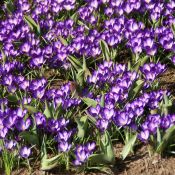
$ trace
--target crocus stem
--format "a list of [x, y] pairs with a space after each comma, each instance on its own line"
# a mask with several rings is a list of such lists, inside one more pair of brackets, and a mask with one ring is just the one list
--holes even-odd
[[32, 170], [30, 164], [29, 159], [27, 159], [27, 163], [29, 171], [29, 174], [31, 174]]
[[67, 152], [66, 155], [66, 170], [68, 171], [70, 167], [69, 166], [69, 156]]

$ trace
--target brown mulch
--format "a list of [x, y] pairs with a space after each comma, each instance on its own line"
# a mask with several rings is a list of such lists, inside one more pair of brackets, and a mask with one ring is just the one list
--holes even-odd
[[158, 79], [159, 82], [162, 89], [166, 90], [170, 90], [171, 93], [173, 93], [171, 94], [175, 96], [175, 68], [168, 68], [167, 71], [164, 72]]

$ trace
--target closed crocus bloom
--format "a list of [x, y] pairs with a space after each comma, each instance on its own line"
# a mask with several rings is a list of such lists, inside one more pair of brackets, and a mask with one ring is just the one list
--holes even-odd
[[5, 148], [9, 150], [11, 150], [16, 146], [17, 142], [13, 140], [8, 140], [10, 141], [5, 141]]
[[60, 131], [57, 136], [57, 139], [63, 141], [67, 142], [70, 137], [71, 137], [72, 133], [72, 131]]
[[31, 65], [38, 67], [42, 66], [43, 62], [44, 64], [44, 60], [43, 56], [38, 56], [40, 57], [36, 57], [31, 60]]
[[117, 125], [122, 126], [128, 125], [130, 122], [129, 116], [126, 114], [128, 113], [122, 112], [121, 113], [117, 115], [116, 122]]
[[101, 105], [97, 105], [94, 109], [94, 107], [90, 107], [89, 112], [94, 116], [98, 116], [100, 112], [101, 107], [99, 106]]
[[169, 116], [164, 116], [161, 120], [161, 128], [166, 129], [168, 129], [169, 128], [171, 124], [171, 120]]
[[11, 116], [10, 116], [4, 119], [4, 122], [3, 120], [4, 126], [5, 126], [9, 129], [12, 129], [13, 125], [15, 125], [17, 119], [17, 115], [13, 115]]
[[32, 99], [30, 97], [28, 98], [23, 98], [22, 103], [23, 104], [25, 105], [31, 103]]
[[31, 153], [31, 149], [25, 146], [21, 148], [19, 153], [20, 157], [24, 158], [28, 158], [29, 157]]
[[30, 126], [31, 125], [31, 121], [29, 118], [25, 120], [23, 119], [18, 119], [18, 121], [16, 123], [16, 127], [19, 131], [23, 131], [27, 130]]
[[44, 96], [45, 92], [45, 88], [40, 88], [35, 91], [34, 92], [34, 97], [40, 99], [42, 99]]
[[35, 121], [37, 126], [44, 125], [46, 123], [46, 119], [44, 115], [41, 113], [39, 112], [35, 114]]
[[86, 147], [89, 152], [95, 151], [94, 150], [96, 146], [95, 142], [91, 142], [93, 143], [87, 143]]
[[22, 52], [27, 53], [29, 53], [31, 47], [29, 43], [24, 43], [21, 47]]
[[103, 110], [103, 114], [102, 117], [107, 120], [110, 120], [114, 115], [115, 114], [114, 109], [110, 109], [106, 108]]
[[124, 7], [124, 11], [128, 14], [131, 13], [132, 9], [133, 11], [133, 6], [129, 3], [126, 3]]
[[102, 132], [106, 130], [108, 128], [109, 122], [108, 120], [100, 119], [98, 119], [96, 123], [96, 125]]
[[12, 84], [13, 80], [13, 76], [11, 75], [7, 75], [3, 77], [3, 83], [4, 85], [9, 86]]
[[5, 127], [4, 127], [0, 129], [0, 138], [5, 138], [8, 132], [8, 129]]
[[138, 136], [141, 141], [146, 142], [149, 138], [150, 134], [148, 130], [144, 130], [140, 132], [139, 136]]
[[58, 146], [58, 149], [63, 152], [68, 152], [70, 149], [72, 145], [67, 142], [60, 142]]

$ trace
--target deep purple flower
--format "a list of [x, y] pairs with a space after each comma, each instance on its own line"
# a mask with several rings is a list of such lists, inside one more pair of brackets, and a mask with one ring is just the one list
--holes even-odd
[[15, 125], [16, 125], [16, 128], [21, 131], [25, 131], [26, 130], [30, 127], [31, 123], [31, 119], [29, 118], [25, 119], [27, 120], [22, 119], [18, 119], [18, 120]]
[[12, 129], [12, 127], [16, 122], [17, 116], [15, 115], [11, 115], [13, 116], [10, 116], [4, 119], [4, 122], [3, 120], [4, 126], [5, 126], [9, 129]]
[[46, 121], [46, 119], [44, 115], [44, 114], [41, 113], [39, 112], [35, 114], [35, 121], [37, 126], [44, 125], [45, 125]]
[[96, 126], [102, 131], [104, 131], [108, 128], [109, 122], [108, 120], [100, 119], [98, 119], [96, 123]]

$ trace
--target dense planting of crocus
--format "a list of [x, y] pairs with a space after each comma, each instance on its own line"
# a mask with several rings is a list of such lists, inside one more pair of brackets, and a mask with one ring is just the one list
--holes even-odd
[[60, 166], [67, 170], [86, 171], [93, 169], [102, 170], [115, 162], [115, 155], [113, 149], [116, 142], [121, 142], [125, 144], [121, 154], [123, 159], [134, 150], [134, 146], [138, 144], [146, 144], [152, 147], [150, 153], [156, 152], [162, 154], [167, 151], [174, 153], [175, 111], [173, 111], [173, 102], [169, 91], [160, 89], [158, 78], [168, 67], [167, 63], [175, 64], [175, 16], [175, 0], [46, 0], [2, 0], [0, 10], [0, 152], [0, 158], [3, 170], [6, 174], [10, 175], [12, 171], [25, 165], [32, 172], [34, 166], [39, 162], [41, 170], [47, 171]]

